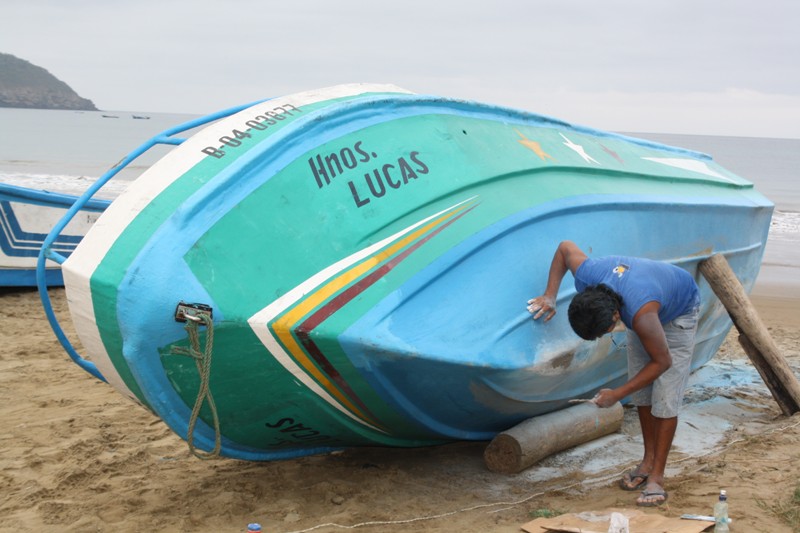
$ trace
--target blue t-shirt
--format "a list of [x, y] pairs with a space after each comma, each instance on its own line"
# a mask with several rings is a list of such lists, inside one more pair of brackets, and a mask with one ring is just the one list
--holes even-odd
[[623, 303], [620, 312], [622, 322], [631, 329], [633, 317], [648, 302], [655, 301], [660, 304], [659, 315], [660, 322], [664, 324], [693, 310], [700, 302], [698, 287], [690, 274], [686, 271], [668, 263], [641, 258], [617, 256], [610, 256], [601, 258], [584, 260], [575, 273], [575, 286], [579, 293], [591, 286], [603, 283], [622, 296]]

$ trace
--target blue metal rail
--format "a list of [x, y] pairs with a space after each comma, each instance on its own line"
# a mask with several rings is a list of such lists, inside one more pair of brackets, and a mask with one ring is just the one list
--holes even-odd
[[131, 163], [156, 145], [179, 145], [187, 139], [172, 137], [175, 135], [226, 117], [264, 101], [262, 100], [231, 108], [189, 121], [159, 133], [141, 145], [104, 174], [75, 201], [62, 218], [52, 229], [45, 239], [37, 260], [36, 279], [41, 301], [48, 320], [57, 338], [67, 353], [74, 362], [88, 373], [100, 380], [106, 382], [106, 378], [102, 375], [94, 363], [82, 357], [75, 349], [66, 336], [55, 315], [47, 288], [46, 269], [47, 259], [62, 265], [67, 258], [53, 250], [53, 246], [63, 230], [80, 210], [86, 206], [101, 187]]

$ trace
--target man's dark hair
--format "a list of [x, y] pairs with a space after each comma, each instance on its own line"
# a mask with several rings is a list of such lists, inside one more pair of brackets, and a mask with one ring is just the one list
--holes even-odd
[[605, 284], [587, 287], [583, 292], [577, 294], [569, 305], [568, 316], [571, 327], [581, 338], [588, 340], [594, 340], [608, 332], [614, 322], [614, 313], [620, 310], [622, 303], [621, 296]]

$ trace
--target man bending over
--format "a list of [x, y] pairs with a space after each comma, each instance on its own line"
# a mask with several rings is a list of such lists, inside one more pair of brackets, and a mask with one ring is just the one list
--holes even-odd
[[528, 301], [528, 311], [547, 322], [556, 314], [556, 298], [561, 283], [568, 270], [574, 275], [577, 292], [568, 309], [568, 318], [573, 330], [583, 339], [595, 340], [612, 331], [621, 320], [627, 329], [628, 382], [614, 389], [601, 389], [592, 401], [600, 407], [609, 407], [627, 396], [637, 408], [644, 444], [644, 455], [639, 465], [620, 479], [620, 487], [631, 492], [644, 488], [637, 500], [639, 506], [659, 506], [667, 500], [668, 495], [664, 488], [664, 473], [668, 455], [677, 428], [677, 419], [690, 369], [699, 312], [699, 290], [692, 276], [684, 270], [666, 263], [635, 257], [611, 256], [591, 259], [572, 241], [562, 241], [558, 247], [552, 261], [544, 294]]

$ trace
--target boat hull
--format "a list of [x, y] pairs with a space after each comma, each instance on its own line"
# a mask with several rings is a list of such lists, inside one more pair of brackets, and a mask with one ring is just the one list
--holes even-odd
[[[634, 255], [672, 262], [694, 274], [703, 297], [694, 368], [710, 360], [730, 328], [729, 318], [696, 269], [700, 259], [723, 252], [748, 290], [757, 277], [773, 206], [745, 180], [716, 165], [708, 156], [584, 128], [528, 113], [467, 102], [415, 95], [391, 86], [350, 85], [288, 96], [261, 103], [205, 128], [147, 171], [113, 203], [63, 267], [73, 320], [89, 356], [112, 385], [165, 420], [179, 435], [186, 437], [202, 381], [194, 360], [186, 356], [187, 334], [173, 316], [178, 302], [200, 303], [213, 309], [213, 346], [209, 385], [220, 421], [223, 454], [244, 459], [280, 459], [358, 445], [418, 446], [460, 439], [484, 440], [527, 418], [565, 407], [570, 400], [625, 381], [624, 333], [587, 343], [572, 333], [562, 312], [547, 324], [531, 321], [524, 302], [543, 291], [552, 254], [561, 240], [571, 239], [592, 255]], [[205, 403], [192, 438], [203, 449], [214, 447], [213, 413]], [[563, 309], [575, 291], [568, 276], [557, 299]]]

